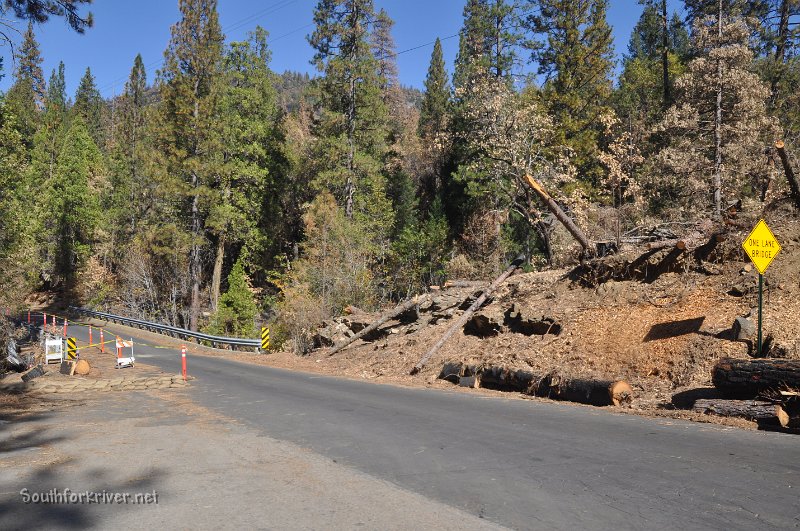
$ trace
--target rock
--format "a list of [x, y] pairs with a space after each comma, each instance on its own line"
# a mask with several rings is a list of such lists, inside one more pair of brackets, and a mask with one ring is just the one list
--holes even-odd
[[90, 365], [88, 361], [84, 359], [80, 359], [76, 362], [75, 367], [74, 374], [81, 375], [88, 375], [91, 369]]
[[65, 360], [61, 362], [60, 369], [59, 373], [66, 375], [71, 375], [73, 372], [72, 367], [74, 363], [69, 361]]
[[737, 317], [732, 326], [732, 331], [734, 339], [739, 340], [743, 340], [752, 339], [757, 333], [757, 325], [745, 317]]

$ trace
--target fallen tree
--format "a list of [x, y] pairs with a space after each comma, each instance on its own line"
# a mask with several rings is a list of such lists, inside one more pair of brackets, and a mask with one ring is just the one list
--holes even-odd
[[470, 318], [486, 301], [492, 294], [517, 268], [521, 266], [525, 259], [525, 255], [519, 255], [500, 276], [493, 281], [455, 323], [451, 326], [433, 347], [424, 355], [410, 371], [411, 376], [417, 374], [426, 365], [428, 361], [455, 332], [463, 327]]
[[631, 403], [633, 399], [633, 391], [629, 384], [620, 380], [577, 378], [570, 378], [555, 372], [539, 375], [527, 370], [514, 370], [499, 366], [472, 366], [461, 363], [448, 362], [444, 364], [439, 378], [458, 384], [464, 378], [476, 378], [477, 386], [504, 391], [513, 391], [535, 396], [598, 406], [619, 405]]
[[740, 417], [752, 420], [773, 420], [778, 423], [778, 413], [777, 411], [780, 406], [769, 400], [743, 400], [721, 399], [700, 399], [694, 402], [693, 411], [705, 414], [713, 414], [728, 417]]
[[715, 387], [731, 396], [740, 397], [752, 397], [768, 391], [778, 391], [788, 388], [800, 388], [800, 360], [772, 358], [756, 359], [741, 359], [723, 358], [712, 368], [712, 381]]
[[328, 353], [329, 357], [333, 355], [344, 348], [375, 330], [388, 321], [408, 311], [421, 303], [430, 297], [430, 294], [424, 294], [412, 298], [397, 306], [393, 309], [386, 313], [359, 332], [342, 342], [334, 346]]

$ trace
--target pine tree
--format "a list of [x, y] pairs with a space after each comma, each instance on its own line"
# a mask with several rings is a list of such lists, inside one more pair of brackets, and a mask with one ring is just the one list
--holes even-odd
[[60, 145], [65, 133], [64, 128], [66, 117], [66, 104], [64, 64], [60, 62], [58, 68], [53, 70], [48, 85], [47, 96], [45, 101], [44, 110], [38, 129], [34, 137], [31, 158], [31, 165], [32, 179], [38, 182], [45, 182], [53, 178]]
[[37, 229], [31, 215], [33, 194], [26, 173], [27, 155], [22, 136], [8, 105], [0, 98], [0, 206], [0, 283], [0, 290], [11, 298], [15, 293], [24, 296], [25, 292], [21, 284], [30, 278], [35, 262], [35, 253], [30, 252], [33, 247], [32, 237]]
[[16, 64], [14, 74], [15, 80], [8, 92], [7, 97], [10, 112], [16, 116], [16, 122], [22, 133], [23, 141], [30, 147], [38, 123], [38, 111], [43, 107], [46, 95], [46, 90], [43, 73], [41, 67], [42, 59], [31, 22], [23, 36], [23, 41], [15, 55]]
[[103, 117], [103, 111], [104, 103], [99, 91], [96, 86], [94, 77], [91, 72], [88, 66], [81, 80], [77, 89], [72, 110], [73, 116], [80, 116], [86, 125], [90, 132], [96, 145], [100, 146], [104, 146]]
[[268, 32], [258, 26], [247, 41], [231, 43], [225, 55], [225, 87], [220, 101], [219, 119], [222, 123], [222, 150], [224, 161], [206, 225], [216, 242], [215, 262], [212, 274], [211, 297], [212, 309], [217, 306], [226, 250], [231, 247], [244, 247], [241, 258], [246, 265], [268, 260], [276, 249], [282, 224], [282, 209], [280, 203], [283, 185], [279, 180], [278, 167], [280, 137], [278, 131], [278, 123], [281, 116], [273, 83], [274, 75], [269, 68], [270, 52], [267, 46]]
[[111, 189], [110, 207], [107, 211], [106, 230], [109, 235], [112, 257], [116, 263], [120, 262], [124, 254], [116, 243], [122, 241], [132, 241], [145, 221], [146, 213], [152, 208], [155, 197], [153, 188], [155, 183], [149, 177], [146, 166], [152, 158], [150, 154], [152, 144], [147, 132], [147, 84], [145, 67], [141, 55], [137, 55], [123, 93], [118, 102], [114, 127], [114, 134], [110, 142]]
[[102, 155], [92, 139], [86, 126], [80, 117], [76, 117], [72, 122], [58, 156], [54, 176], [46, 185], [44, 214], [51, 223], [43, 224], [50, 233], [48, 254], [56, 278], [67, 281], [68, 288], [75, 279], [75, 275], [91, 254], [92, 245], [95, 240], [95, 231], [100, 218], [99, 190], [103, 187]]
[[197, 331], [200, 312], [200, 290], [206, 274], [202, 254], [206, 244], [205, 220], [210, 206], [205, 199], [212, 196], [209, 191], [217, 182], [220, 169], [219, 122], [217, 118], [222, 84], [223, 36], [219, 25], [216, 0], [180, 0], [179, 7], [182, 18], [173, 28], [169, 45], [165, 53], [164, 67], [159, 73], [159, 90], [161, 99], [156, 130], [156, 144], [165, 160], [165, 192], [180, 197], [183, 203], [171, 213], [172, 218], [189, 227], [190, 244], [189, 255], [189, 328]]
[[608, 111], [607, 104], [611, 89], [610, 75], [613, 60], [611, 31], [606, 20], [607, 0], [594, 0], [579, 2], [568, 0], [537, 0], [538, 9], [528, 19], [532, 31], [542, 39], [534, 49], [534, 57], [538, 64], [538, 73], [546, 78], [543, 91], [543, 98], [555, 123], [560, 137], [558, 143], [569, 147], [573, 152], [573, 162], [582, 180], [592, 185], [598, 184], [604, 172], [598, 160], [599, 137], [603, 131], [599, 118]]
[[308, 40], [316, 52], [312, 62], [324, 76], [319, 82], [320, 103], [322, 114], [317, 125], [319, 167], [319, 184], [332, 191], [334, 196], [342, 202], [346, 217], [351, 220], [357, 215], [374, 230], [376, 242], [384, 238], [392, 224], [392, 213], [386, 198], [385, 177], [382, 173], [383, 159], [387, 151], [387, 111], [381, 96], [381, 81], [377, 62], [370, 45], [370, 33], [375, 16], [372, 0], [319, 0], [314, 12], [315, 30]]
[[257, 307], [244, 268], [242, 258], [236, 261], [227, 278], [228, 289], [220, 298], [218, 307], [205, 331], [210, 334], [228, 337], [242, 337], [246, 338], [254, 336], [255, 320], [257, 313]]
[[431, 138], [444, 131], [447, 124], [447, 117], [449, 108], [450, 92], [440, 39], [436, 38], [427, 75], [424, 83], [425, 91], [420, 113], [419, 132], [423, 138]]
[[[683, 71], [688, 53], [688, 33], [678, 19], [676, 24], [677, 13], [673, 14], [672, 19], [666, 19], [663, 11], [665, 4], [660, 1], [647, 0], [641, 16], [634, 29], [623, 64], [623, 70], [619, 80], [619, 87], [613, 97], [615, 109], [626, 125], [633, 141], [641, 146], [654, 125], [663, 118], [664, 113], [671, 103], [674, 81]], [[659, 100], [662, 104], [654, 106], [653, 102]]]

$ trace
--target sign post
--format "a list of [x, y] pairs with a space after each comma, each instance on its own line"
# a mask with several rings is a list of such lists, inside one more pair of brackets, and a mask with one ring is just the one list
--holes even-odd
[[781, 246], [764, 220], [762, 218], [754, 228], [742, 244], [743, 248], [759, 273], [758, 314], [758, 327], [756, 355], [760, 357], [762, 353], [763, 337], [762, 331], [763, 313], [763, 277], [766, 271], [774, 259], [781, 250]]

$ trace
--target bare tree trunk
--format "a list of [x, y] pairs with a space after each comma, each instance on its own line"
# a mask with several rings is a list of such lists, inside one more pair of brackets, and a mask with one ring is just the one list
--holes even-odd
[[[714, 194], [715, 216], [717, 219], [721, 218], [722, 208], [722, 178], [721, 174], [722, 160], [721, 146], [722, 144], [722, 112], [723, 68], [722, 61], [717, 59], [717, 81], [716, 98], [715, 121], [714, 133], [715, 143], [714, 185]], [[723, 13], [723, 1], [719, 0], [718, 5], [718, 36], [721, 42], [722, 35]]]
[[212, 277], [211, 294], [211, 300], [212, 312], [217, 310], [220, 295], [221, 283], [221, 279], [224, 260], [225, 246], [225, 239], [224, 235], [220, 235], [218, 239], [216, 254]]
[[669, 27], [667, 13], [667, 0], [662, 0], [662, 5], [661, 5], [663, 24], [662, 47], [662, 65], [663, 87], [663, 105], [665, 109], [668, 108], [671, 102], [670, 84], [669, 73], [669, 61], [668, 57], [669, 49]]
[[[197, 332], [200, 309], [200, 283], [202, 267], [199, 242], [201, 229], [198, 192], [199, 180], [197, 173], [193, 170], [191, 174], [191, 191], [192, 195], [191, 210], [191, 229], [192, 241], [190, 255], [190, 273], [191, 297], [189, 321], [189, 329]], [[195, 99], [193, 113], [195, 133], [193, 141], [193, 155], [198, 156], [197, 133], [196, 129], [199, 116], [198, 84], [196, 80], [194, 90]]]
[[[353, 217], [355, 185], [354, 179], [355, 171], [354, 167], [355, 153], [356, 103], [356, 84], [355, 73], [351, 71], [349, 83], [349, 96], [347, 118], [348, 151], [347, 170], [347, 176], [345, 186], [345, 215], [349, 220]], [[353, 22], [353, 26], [357, 31], [359, 22], [359, 7], [356, 3], [352, 14]]]
[[411, 376], [417, 374], [426, 365], [428, 361], [457, 330], [462, 328], [469, 319], [485, 302], [492, 294], [517, 268], [521, 266], [525, 259], [525, 255], [519, 255], [501, 275], [493, 281], [464, 313], [447, 331], [437, 342], [417, 363], [410, 372]]
[[524, 176], [528, 184], [545, 204], [551, 212], [565, 227], [570, 233], [580, 244], [586, 254], [594, 254], [594, 250], [588, 239], [578, 227], [544, 189], [541, 184], [529, 175]]
[[777, 44], [776, 45], [775, 58], [778, 62], [783, 63], [788, 38], [789, 18], [789, 6], [790, 0], [782, 0], [781, 4], [780, 13]]

